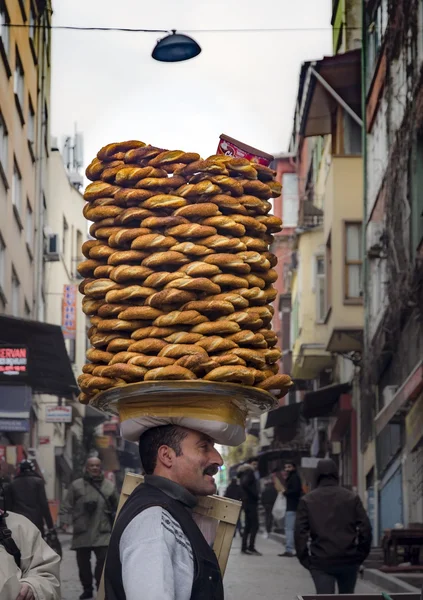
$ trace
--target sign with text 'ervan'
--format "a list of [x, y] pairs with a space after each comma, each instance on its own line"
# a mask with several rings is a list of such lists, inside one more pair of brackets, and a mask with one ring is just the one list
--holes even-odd
[[28, 348], [22, 345], [16, 345], [4, 344], [0, 346], [0, 380], [6, 380], [10, 381], [23, 379], [27, 376], [28, 362]]

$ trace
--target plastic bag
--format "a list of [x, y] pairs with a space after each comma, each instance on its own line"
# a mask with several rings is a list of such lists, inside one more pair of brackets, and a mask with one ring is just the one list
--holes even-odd
[[279, 492], [274, 504], [272, 511], [273, 518], [278, 522], [284, 518], [286, 511], [286, 499], [282, 492]]

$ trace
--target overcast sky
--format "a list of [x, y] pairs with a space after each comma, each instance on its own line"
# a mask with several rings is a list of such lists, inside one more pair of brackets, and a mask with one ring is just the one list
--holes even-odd
[[189, 62], [172, 64], [158, 63], [151, 58], [151, 52], [160, 34], [144, 33], [53, 31], [52, 60], [52, 135], [60, 137], [73, 133], [75, 122], [84, 136], [84, 163], [88, 163], [103, 144], [126, 139], [137, 139], [166, 148], [196, 151], [205, 156], [215, 152], [219, 136], [222, 132], [270, 153], [286, 152], [291, 128], [301, 62], [331, 54], [331, 0], [118, 0], [55, 0], [53, 24], [90, 26], [177, 29], [182, 32], [208, 29], [287, 28], [282, 32], [238, 33], [191, 33], [202, 47], [202, 54]]

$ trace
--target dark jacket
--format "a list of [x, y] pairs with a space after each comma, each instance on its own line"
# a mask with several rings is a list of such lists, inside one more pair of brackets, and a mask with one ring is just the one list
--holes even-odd
[[44, 482], [40, 476], [32, 472], [23, 472], [16, 476], [8, 488], [8, 493], [11, 505], [10, 510], [26, 517], [35, 524], [43, 534], [44, 529], [44, 520], [48, 529], [52, 529], [54, 525], [50, 511], [46, 494]]
[[[366, 558], [370, 551], [372, 535], [370, 522], [359, 497], [355, 494], [339, 485], [337, 468], [333, 460], [323, 460], [318, 463], [317, 472], [318, 487], [301, 499], [297, 511], [295, 530], [295, 545], [298, 558], [303, 566], [308, 569], [313, 568], [323, 569], [335, 566], [350, 565], [360, 565]], [[310, 551], [308, 547], [309, 537], [311, 538]]]
[[261, 502], [263, 506], [273, 506], [276, 500], [278, 493], [273, 483], [274, 482], [271, 482], [266, 484], [261, 496]]
[[228, 498], [239, 501], [242, 499], [242, 491], [240, 485], [237, 483], [230, 483], [224, 495]]
[[[122, 568], [119, 545], [121, 537], [125, 529], [138, 514], [152, 506], [161, 506], [171, 514], [180, 525], [191, 545], [194, 558], [194, 578], [190, 600], [224, 600], [224, 595], [221, 574], [216, 556], [196, 524], [188, 507], [183, 501], [169, 495], [169, 485], [167, 481], [161, 482], [161, 478], [153, 476], [145, 476], [145, 483], [138, 486], [132, 493], [121, 510], [114, 526], [108, 550], [105, 568], [105, 596], [107, 600], [126, 600], [122, 577]], [[140, 595], [142, 598], [142, 589]]]
[[240, 481], [241, 491], [241, 498], [243, 505], [257, 505], [259, 500], [259, 486], [253, 468], [248, 464], [241, 466], [238, 470], [238, 476]]
[[286, 504], [287, 502], [286, 511], [289, 512], [296, 512], [297, 510], [300, 498], [302, 495], [302, 485], [301, 480], [297, 472], [295, 471], [289, 473], [286, 480], [286, 489], [284, 495], [286, 498]]

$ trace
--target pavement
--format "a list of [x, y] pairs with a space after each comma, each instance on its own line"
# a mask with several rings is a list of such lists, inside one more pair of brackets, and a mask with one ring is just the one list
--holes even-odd
[[[257, 549], [264, 555], [260, 557], [244, 555], [240, 553], [241, 542], [239, 536], [235, 537], [229, 558], [224, 580], [225, 592], [225, 600], [256, 600], [260, 598], [264, 600], [296, 600], [297, 595], [314, 593], [314, 587], [309, 573], [301, 567], [296, 558], [281, 558], [276, 555], [284, 550], [281, 544], [271, 539], [264, 539], [259, 533], [256, 543]], [[70, 550], [70, 536], [61, 536], [63, 551], [63, 557], [61, 570], [62, 584], [62, 593], [61, 600], [77, 600], [82, 590], [79, 581], [77, 571], [75, 553]], [[367, 582], [359, 581], [356, 590], [357, 594], [374, 594], [381, 591]]]

